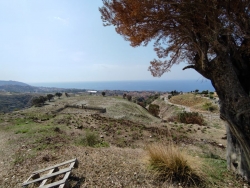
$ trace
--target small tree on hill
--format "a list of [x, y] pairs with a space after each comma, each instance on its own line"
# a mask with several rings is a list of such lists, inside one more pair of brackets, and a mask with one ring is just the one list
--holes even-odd
[[160, 110], [159, 109], [159, 105], [154, 104], [150, 104], [149, 106], [149, 110], [148, 111], [153, 115], [157, 117], [158, 117]]
[[139, 103], [136, 103], [144, 108], [146, 107], [145, 102], [137, 102]]
[[202, 94], [208, 94], [209, 91], [208, 90], [204, 90], [203, 92], [202, 90]]
[[44, 105], [44, 104], [47, 99], [47, 97], [41, 96], [40, 97], [34, 98], [32, 101], [32, 105], [39, 106], [40, 105]]
[[32, 105], [38, 105], [39, 103], [39, 99], [37, 98], [33, 98], [32, 101]]
[[103, 91], [102, 94], [103, 98], [104, 97], [106, 93]]
[[131, 95], [127, 95], [127, 100], [130, 101], [132, 100], [132, 96]]
[[180, 93], [175, 90], [170, 92], [172, 95], [172, 96], [177, 95]]
[[59, 99], [62, 95], [62, 93], [58, 92], [54, 95], [57, 96]]
[[54, 95], [50, 94], [47, 94], [47, 98], [49, 101], [49, 103], [52, 98], [53, 100]]
[[41, 96], [39, 98], [42, 104], [44, 105], [47, 100], [48, 100], [47, 97]]
[[65, 92], [65, 96], [68, 97], [69, 97], [69, 94]]
[[144, 97], [141, 97], [137, 98], [137, 101], [140, 102], [144, 102], [145, 100], [145, 98]]

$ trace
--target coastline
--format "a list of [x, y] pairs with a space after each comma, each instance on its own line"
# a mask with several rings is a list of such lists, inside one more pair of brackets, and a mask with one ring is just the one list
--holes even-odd
[[43, 83], [29, 83], [30, 85], [38, 87], [50, 87], [70, 89], [78, 89], [101, 90], [113, 90], [136, 91], [159, 91], [164, 92], [176, 90], [179, 91], [187, 92], [192, 91], [197, 89], [201, 91], [205, 90], [214, 91], [214, 89], [210, 81], [206, 80], [202, 81], [196, 80], [157, 80], [149, 81], [151, 80], [147, 81], [99, 81], [77, 82], [65, 82]]

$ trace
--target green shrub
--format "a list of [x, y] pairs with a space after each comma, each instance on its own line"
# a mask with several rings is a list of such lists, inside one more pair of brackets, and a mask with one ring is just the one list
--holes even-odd
[[147, 105], [143, 102], [138, 102], [137, 104], [143, 107], [144, 109], [146, 106]]
[[208, 111], [213, 112], [219, 109], [218, 108], [217, 106], [212, 104], [211, 102], [208, 102], [203, 105], [203, 109]]
[[185, 112], [180, 112], [177, 116], [177, 120], [182, 123], [190, 124], [194, 124], [203, 125], [205, 124], [205, 122], [203, 118], [203, 116], [196, 112], [189, 112], [183, 111]]
[[43, 105], [44, 105], [44, 104], [47, 99], [47, 97], [41, 96], [37, 97], [32, 99], [32, 105], [38, 106]]
[[47, 94], [47, 98], [49, 101], [49, 103], [52, 98], [53, 100], [54, 95], [52, 94]]
[[54, 94], [56, 95], [54, 96], [57, 96], [59, 99], [62, 95], [62, 93], [58, 92]]
[[104, 141], [101, 142], [95, 145], [95, 147], [109, 147], [109, 143], [108, 143]]
[[203, 92], [202, 90], [202, 94], [208, 94], [210, 92], [208, 90], [204, 90]]
[[96, 133], [89, 130], [88, 129], [85, 133], [84, 137], [78, 140], [77, 143], [77, 144], [85, 146], [96, 147], [109, 147], [109, 144], [99, 139], [98, 135]]
[[131, 101], [132, 100], [132, 96], [130, 95], [128, 95], [126, 96], [128, 101]]
[[153, 95], [149, 96], [145, 101], [145, 104], [146, 106], [151, 104], [154, 100], [158, 99], [160, 95], [158, 94]]
[[153, 115], [157, 117], [159, 114], [160, 110], [159, 109], [159, 105], [154, 104], [150, 104], [149, 107], [149, 112]]
[[99, 139], [96, 133], [95, 132], [87, 131], [86, 131], [84, 139], [85, 140], [85, 144], [88, 146], [94, 147], [93, 146], [99, 143]]

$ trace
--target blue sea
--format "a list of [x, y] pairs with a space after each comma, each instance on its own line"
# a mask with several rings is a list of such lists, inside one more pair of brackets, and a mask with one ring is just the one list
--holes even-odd
[[164, 92], [176, 90], [177, 91], [188, 92], [193, 91], [197, 89], [200, 91], [206, 90], [213, 91], [215, 90], [210, 81], [208, 80], [169, 80], [165, 81], [163, 80], [160, 80], [156, 81], [112, 81], [94, 82], [96, 81], [90, 82], [77, 82], [45, 83], [31, 83], [29, 84], [33, 86], [46, 87], [52, 87], [70, 89], [68, 88], [75, 89], [100, 90], [114, 90], [135, 91], [159, 91]]

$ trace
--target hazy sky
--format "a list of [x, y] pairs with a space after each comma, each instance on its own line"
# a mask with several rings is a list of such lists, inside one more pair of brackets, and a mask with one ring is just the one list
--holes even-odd
[[174, 80], [191, 79], [200, 80], [204, 78], [193, 70], [188, 70], [182, 71], [184, 64], [174, 66], [171, 71], [160, 78], [154, 78], [148, 70], [149, 62], [157, 57], [153, 49], [152, 43], [146, 47], [139, 47], [135, 48], [131, 47], [129, 42], [124, 40], [122, 36], [118, 35], [115, 31], [114, 27], [104, 27], [102, 23], [101, 16], [98, 7], [102, 6], [102, 0], [0, 0], [0, 80], [11, 80], [20, 81], [28, 83], [45, 82], [63, 82], [86, 81], [107, 81], [130, 80]]

